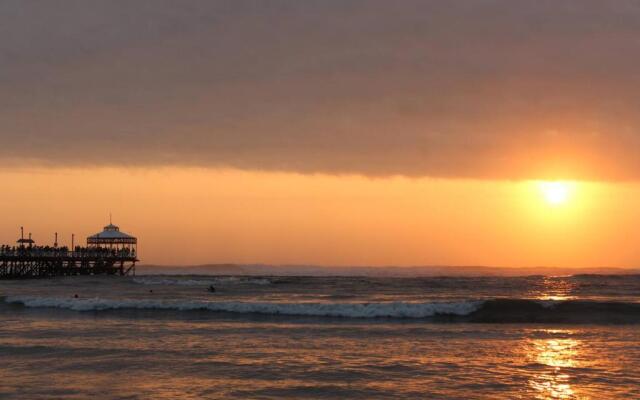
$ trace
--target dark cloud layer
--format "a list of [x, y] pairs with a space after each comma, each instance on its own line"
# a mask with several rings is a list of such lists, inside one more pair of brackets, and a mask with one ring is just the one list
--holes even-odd
[[0, 156], [5, 164], [32, 162], [60, 165], [193, 165], [291, 171], [389, 175], [498, 178], [571, 177], [595, 179], [638, 179], [640, 174], [640, 5], [635, 1], [345, 1], [166, 1], [6, 0], [0, 3]]

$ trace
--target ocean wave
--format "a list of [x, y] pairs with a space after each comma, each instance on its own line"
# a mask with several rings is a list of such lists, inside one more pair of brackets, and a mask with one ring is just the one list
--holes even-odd
[[521, 299], [495, 299], [485, 301], [479, 309], [469, 315], [469, 322], [498, 323], [569, 323], [592, 324], [617, 324], [640, 323], [640, 303], [588, 300], [543, 300]]
[[23, 296], [8, 296], [3, 299], [7, 303], [15, 303], [30, 307], [46, 307], [67, 309], [77, 311], [94, 311], [128, 309], [192, 311], [203, 310], [207, 311], [252, 314], [358, 318], [424, 318], [439, 315], [468, 315], [477, 309], [481, 302], [429, 303], [414, 303], [400, 302], [378, 303], [290, 303], [268, 302], [240, 302], [184, 301], [137, 299], [124, 299], [120, 300], [99, 298], [66, 298]]
[[617, 324], [640, 323], [640, 303], [608, 302], [568, 300], [551, 302], [526, 299], [502, 299], [454, 302], [378, 302], [374, 303], [328, 302], [306, 302], [290, 303], [282, 302], [190, 301], [142, 299], [69, 298], [26, 296], [7, 296], [3, 298], [4, 303], [19, 304], [28, 307], [43, 307], [67, 309], [77, 311], [134, 310], [204, 311], [246, 314], [354, 318], [382, 318], [421, 319], [444, 322], [509, 323], [570, 323]]
[[238, 277], [218, 277], [203, 279], [185, 279], [175, 278], [153, 277], [135, 277], [132, 282], [145, 285], [166, 285], [189, 286], [230, 285], [244, 284], [255, 285], [269, 285], [273, 282], [266, 278]]

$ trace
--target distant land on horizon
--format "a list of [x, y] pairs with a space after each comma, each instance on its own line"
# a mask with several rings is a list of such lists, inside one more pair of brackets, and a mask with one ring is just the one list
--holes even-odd
[[364, 276], [387, 277], [422, 277], [445, 276], [501, 276], [560, 275], [593, 274], [613, 275], [632, 274], [640, 274], [640, 268], [623, 268], [607, 267], [585, 268], [533, 267], [498, 267], [476, 266], [412, 266], [408, 267], [394, 266], [382, 267], [360, 266], [322, 266], [308, 265], [224, 264], [206, 264], [204, 265], [170, 266], [162, 265], [141, 265], [137, 267], [137, 273], [143, 275], [150, 274], [173, 275], [262, 275], [285, 276]]

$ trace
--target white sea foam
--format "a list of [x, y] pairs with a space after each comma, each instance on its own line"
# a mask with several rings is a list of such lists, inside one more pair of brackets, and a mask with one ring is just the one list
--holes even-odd
[[266, 278], [236, 277], [218, 277], [203, 279], [186, 279], [174, 278], [152, 277], [138, 277], [133, 279], [133, 282], [145, 285], [160, 285], [195, 286], [224, 285], [246, 284], [255, 285], [267, 285], [272, 284], [270, 280]]
[[556, 307], [559, 303], [560, 304], [564, 302], [561, 300], [554, 300], [548, 299], [550, 300], [536, 300], [536, 303], [540, 304], [543, 307], [547, 309], [552, 309]]
[[267, 302], [220, 302], [198, 301], [183, 301], [140, 299], [124, 299], [120, 300], [99, 298], [62, 298], [50, 297], [6, 296], [4, 302], [21, 304], [28, 307], [51, 307], [81, 311], [89, 311], [127, 309], [151, 309], [184, 311], [195, 310], [204, 310], [220, 312], [243, 313], [251, 313], [275, 315], [319, 316], [334, 317], [357, 318], [376, 318], [380, 317], [403, 318], [423, 318], [441, 314], [467, 315], [475, 311], [481, 306], [482, 302], [422, 303], [394, 302], [382, 303], [289, 303]]

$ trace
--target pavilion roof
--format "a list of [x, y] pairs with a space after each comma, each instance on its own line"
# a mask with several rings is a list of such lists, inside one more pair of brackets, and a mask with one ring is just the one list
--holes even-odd
[[137, 241], [136, 237], [120, 231], [118, 227], [112, 224], [110, 224], [104, 227], [103, 231], [87, 237], [87, 241], [95, 243], [123, 242], [131, 243], [135, 243]]

